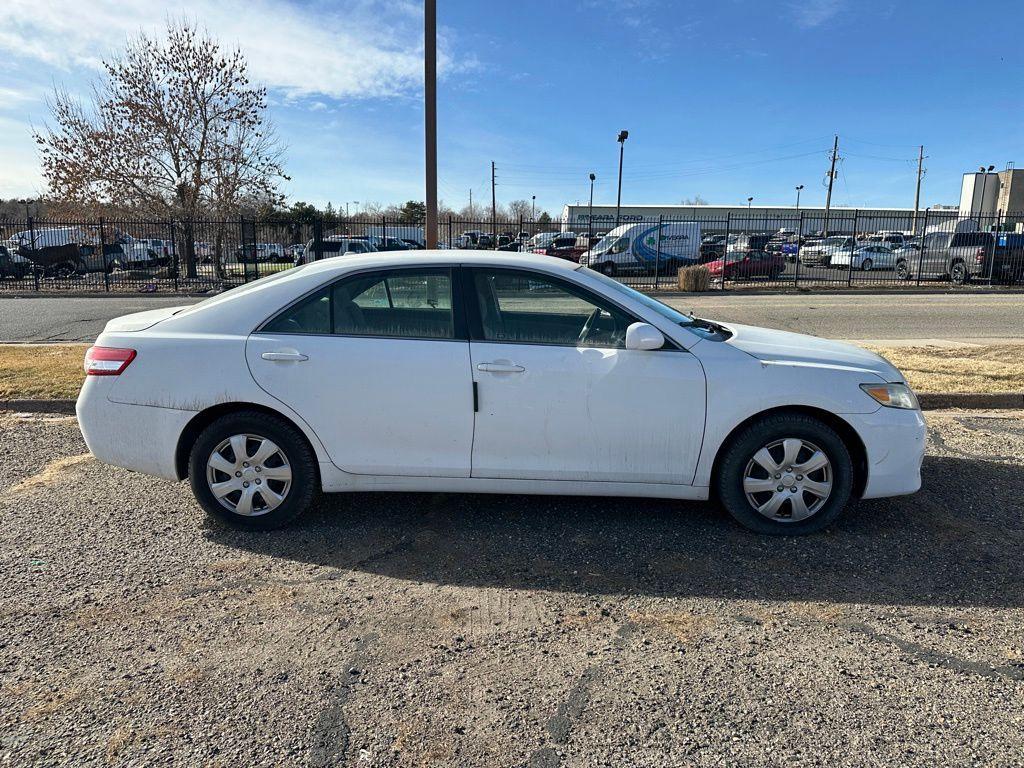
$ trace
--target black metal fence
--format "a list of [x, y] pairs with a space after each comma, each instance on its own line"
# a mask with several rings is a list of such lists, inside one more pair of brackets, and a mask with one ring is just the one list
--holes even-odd
[[[617, 228], [607, 222], [477, 221], [449, 218], [438, 223], [439, 248], [544, 253], [582, 263], [644, 290], [677, 288], [679, 268], [702, 265], [709, 273], [711, 290], [753, 287], [849, 287], [880, 285], [919, 285], [935, 281], [957, 284], [1012, 284], [1024, 281], [1024, 214], [963, 215], [955, 211], [924, 211], [917, 213], [812, 211], [700, 217], [699, 212], [684, 218], [623, 216]], [[411, 251], [425, 246], [424, 225], [380, 217], [302, 220], [241, 218], [233, 220], [169, 221], [126, 219], [0, 221], [0, 291], [43, 292], [162, 292], [204, 293], [227, 289], [307, 261], [378, 250]]]

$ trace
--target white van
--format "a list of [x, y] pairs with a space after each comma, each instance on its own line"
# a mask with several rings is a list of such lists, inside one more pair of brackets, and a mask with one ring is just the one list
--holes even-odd
[[663, 268], [667, 273], [680, 266], [698, 263], [701, 237], [701, 226], [699, 222], [668, 222], [660, 224], [624, 224], [612, 230], [589, 251], [581, 256], [580, 263], [610, 276], [620, 273], [642, 272], [646, 273]]

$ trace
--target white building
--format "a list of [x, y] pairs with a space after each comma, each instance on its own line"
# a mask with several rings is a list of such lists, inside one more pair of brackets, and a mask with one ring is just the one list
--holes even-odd
[[[853, 208], [832, 206], [826, 219], [825, 207], [805, 206], [771, 206], [719, 205], [622, 205], [618, 218], [618, 224], [664, 220], [701, 222], [703, 231], [741, 232], [746, 231], [770, 232], [785, 229], [797, 232], [801, 227], [807, 233], [825, 230], [836, 233], [869, 232], [883, 230], [910, 232], [915, 230], [913, 208]], [[585, 232], [591, 228], [591, 210], [589, 205], [564, 205], [561, 220], [563, 230]], [[616, 206], [594, 204], [593, 211], [593, 232], [604, 232], [616, 226]], [[928, 216], [928, 223], [956, 215], [957, 209], [937, 206], [930, 210], [921, 210], [918, 215], [919, 224]]]

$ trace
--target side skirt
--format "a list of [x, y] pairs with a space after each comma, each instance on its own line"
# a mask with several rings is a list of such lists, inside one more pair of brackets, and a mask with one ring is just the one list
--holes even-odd
[[320, 463], [320, 471], [324, 492], [361, 492], [380, 491], [409, 492], [484, 493], [505, 494], [611, 496], [684, 499], [701, 501], [709, 499], [709, 487], [676, 484], [500, 479], [354, 475], [340, 471], [331, 463]]

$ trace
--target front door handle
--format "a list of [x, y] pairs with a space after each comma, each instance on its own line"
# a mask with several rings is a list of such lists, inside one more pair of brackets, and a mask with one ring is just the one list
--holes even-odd
[[279, 351], [275, 352], [265, 352], [261, 354], [262, 359], [270, 361], [299, 362], [308, 360], [308, 356], [299, 352], [291, 351]]
[[516, 364], [506, 363], [481, 363], [477, 365], [477, 370], [482, 372], [501, 373], [518, 373], [526, 371], [524, 367]]

